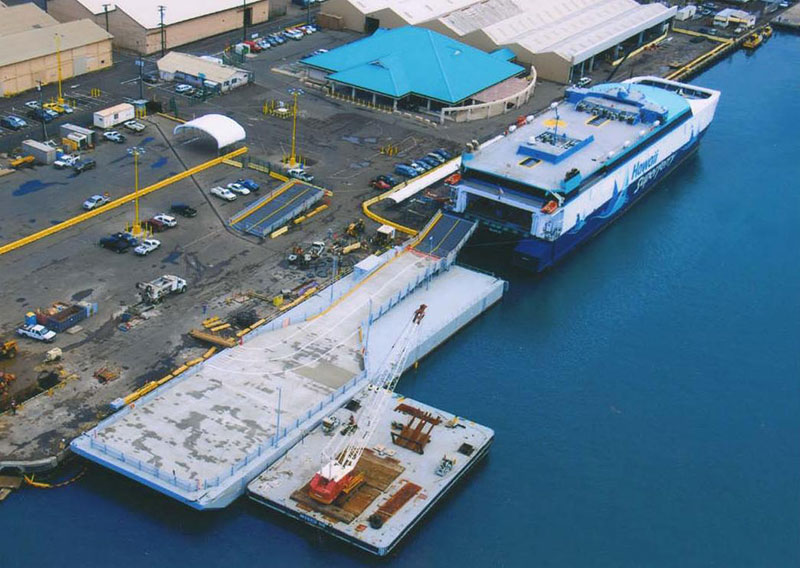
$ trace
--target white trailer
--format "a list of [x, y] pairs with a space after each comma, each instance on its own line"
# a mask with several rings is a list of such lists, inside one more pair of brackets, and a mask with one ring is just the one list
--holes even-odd
[[123, 103], [118, 105], [97, 111], [93, 114], [93, 126], [105, 129], [112, 128], [119, 124], [126, 122], [135, 118], [135, 110], [132, 104], [127, 103]]

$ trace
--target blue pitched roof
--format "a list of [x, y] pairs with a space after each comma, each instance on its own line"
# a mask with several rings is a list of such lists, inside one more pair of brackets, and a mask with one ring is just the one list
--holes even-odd
[[396, 98], [400, 98], [411, 93], [448, 103], [457, 103], [487, 88], [523, 72], [524, 68], [430, 30], [411, 26], [390, 29], [379, 29], [373, 35], [322, 54], [303, 59], [303, 63], [330, 72], [329, 79]]

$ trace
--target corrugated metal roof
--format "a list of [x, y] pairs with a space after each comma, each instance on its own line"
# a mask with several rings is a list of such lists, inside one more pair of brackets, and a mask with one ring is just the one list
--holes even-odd
[[[158, 7], [161, 5], [165, 6], [164, 19], [165, 24], [168, 25], [232, 9], [241, 9], [243, 4], [242, 0], [117, 0], [113, 6], [124, 12], [146, 29], [154, 29], [160, 26], [160, 18]], [[96, 15], [103, 14], [103, 4], [107, 4], [109, 0], [76, 0]], [[267, 1], [268, 0], [247, 0], [248, 7]]]
[[31, 29], [35, 29], [57, 25], [60, 23], [34, 4], [28, 3], [10, 7], [0, 4], [0, 36], [8, 35]]
[[199, 73], [203, 73], [206, 80], [218, 83], [222, 83], [229, 80], [238, 73], [247, 73], [246, 71], [232, 66], [224, 65], [197, 56], [173, 51], [168, 53], [162, 58], [158, 60], [157, 64], [159, 71], [164, 71], [170, 73], [174, 73], [180, 71], [197, 77]]
[[55, 38], [56, 33], [60, 36], [61, 50], [64, 51], [106, 40], [110, 40], [112, 36], [91, 20], [85, 19], [65, 23], [43, 28], [33, 29], [5, 36], [0, 37], [0, 67], [56, 53]]
[[522, 73], [524, 68], [427, 29], [408, 26], [389, 30], [380, 29], [369, 37], [332, 50], [326, 53], [303, 60], [306, 64], [332, 72], [330, 79], [397, 98], [411, 93], [449, 103], [456, 103], [508, 78]]

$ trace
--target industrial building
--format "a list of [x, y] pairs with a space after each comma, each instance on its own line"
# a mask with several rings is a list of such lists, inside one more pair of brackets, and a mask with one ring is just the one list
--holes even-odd
[[158, 60], [157, 64], [160, 76], [164, 81], [174, 81], [189, 84], [195, 87], [202, 88], [209, 92], [223, 93], [235, 88], [245, 85], [251, 80], [252, 72], [220, 63], [214, 60], [178, 52], [170, 52], [165, 56]]
[[678, 8], [657, 3], [642, 5], [632, 0], [573, 0], [569, 2], [555, 2], [547, 0], [410, 0], [400, 3], [389, 0], [328, 0], [317, 20], [328, 26], [370, 33], [379, 27], [392, 28], [408, 25], [422, 26], [446, 35], [480, 49], [491, 52], [501, 48], [508, 48], [514, 52], [518, 61], [535, 67], [538, 78], [567, 83], [592, 70], [598, 59], [614, 61], [642, 45], [664, 35]]
[[47, 84], [58, 80], [60, 56], [61, 76], [65, 79], [112, 66], [111, 35], [91, 21], [84, 19], [62, 24], [34, 5], [29, 3], [16, 6], [6, 6], [0, 3], [0, 96], [8, 96], [34, 88], [40, 83]]
[[114, 46], [143, 54], [150, 54], [240, 28], [244, 25], [258, 24], [267, 21], [269, 16], [269, 0], [118, 0], [112, 4], [102, 0], [48, 0], [48, 12], [61, 22], [90, 18], [114, 35]]
[[515, 54], [507, 50], [499, 50], [490, 54], [425, 28], [406, 26], [389, 30], [381, 28], [368, 37], [303, 60], [308, 70], [308, 80], [324, 84], [333, 93], [393, 109], [440, 113], [446, 109], [460, 108], [489, 103], [508, 93], [526, 100], [532, 90], [529, 80], [519, 77], [526, 72], [524, 68], [511, 62]]

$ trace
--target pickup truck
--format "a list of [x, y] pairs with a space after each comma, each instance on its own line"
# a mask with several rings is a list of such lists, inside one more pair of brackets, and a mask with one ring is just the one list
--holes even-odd
[[52, 165], [58, 169], [62, 169], [69, 168], [73, 167], [75, 163], [79, 161], [80, 157], [68, 154], [62, 154]]
[[39, 324], [33, 325], [24, 325], [17, 329], [17, 333], [21, 336], [28, 337], [32, 339], [49, 343], [54, 342], [56, 335], [56, 333]]
[[124, 123], [124, 127], [136, 133], [141, 133], [146, 127], [146, 125], [142, 123], [135, 120], [131, 120]]
[[167, 295], [184, 293], [187, 288], [187, 281], [181, 278], [173, 275], [164, 275], [150, 282], [139, 282], [136, 286], [143, 301], [151, 303], [157, 303], [164, 299]]

